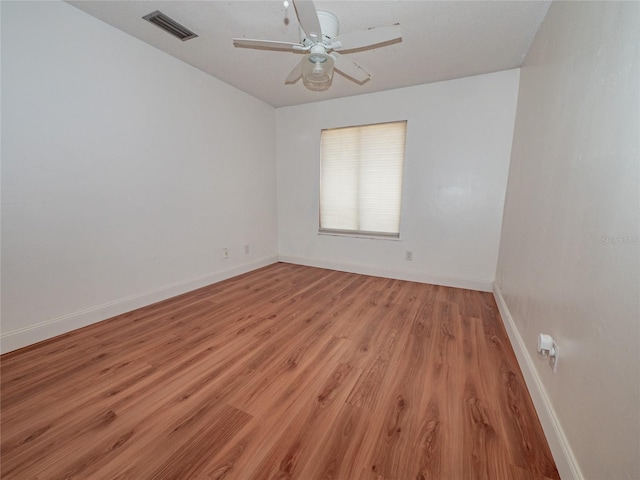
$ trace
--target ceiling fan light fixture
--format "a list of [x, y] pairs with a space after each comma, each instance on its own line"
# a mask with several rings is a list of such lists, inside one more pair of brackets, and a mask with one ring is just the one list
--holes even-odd
[[302, 73], [303, 83], [307, 89], [314, 91], [325, 91], [331, 86], [334, 69], [334, 60], [332, 56], [328, 54], [321, 48], [313, 47], [303, 63], [302, 68]]

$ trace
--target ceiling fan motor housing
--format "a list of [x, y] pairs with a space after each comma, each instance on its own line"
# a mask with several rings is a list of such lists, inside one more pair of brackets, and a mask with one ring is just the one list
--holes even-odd
[[[338, 18], [332, 13], [324, 11], [317, 11], [318, 18], [322, 32], [323, 40], [327, 41], [337, 36], [339, 24]], [[306, 46], [313, 45], [313, 41], [307, 38], [305, 33], [300, 25], [299, 27], [300, 44], [301, 43]]]

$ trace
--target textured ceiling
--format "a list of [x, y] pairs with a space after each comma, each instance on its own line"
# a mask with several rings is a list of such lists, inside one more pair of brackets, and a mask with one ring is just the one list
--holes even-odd
[[[301, 57], [298, 53], [234, 48], [231, 38], [236, 37], [298, 42], [298, 24], [293, 5], [285, 9], [282, 1], [195, 1], [185, 0], [163, 1], [123, 1], [69, 0], [71, 4], [91, 15], [164, 51], [276, 107], [285, 106], [379, 91], [492, 72], [519, 67], [550, 5], [548, 1], [341, 1], [316, 0], [316, 9], [330, 11], [339, 17], [339, 33], [400, 23], [403, 36], [402, 42], [370, 50], [347, 54], [373, 76], [371, 80], [360, 86], [337, 74], [330, 89], [324, 92], [312, 92], [305, 89], [301, 81], [293, 85], [284, 85], [285, 78]], [[195, 39], [182, 42], [141, 18], [154, 10], [160, 10], [200, 36]]]

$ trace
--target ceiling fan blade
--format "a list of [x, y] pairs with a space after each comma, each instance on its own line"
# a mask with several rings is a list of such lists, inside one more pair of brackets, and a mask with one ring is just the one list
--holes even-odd
[[343, 35], [339, 35], [331, 40], [331, 45], [334, 50], [347, 50], [371, 48], [380, 44], [402, 39], [400, 24], [391, 26], [379, 27], [347, 33]]
[[317, 12], [312, 0], [293, 0], [294, 5], [298, 19], [300, 25], [307, 36], [307, 38], [315, 42], [322, 41], [322, 34]]
[[301, 61], [296, 64], [296, 65], [289, 74], [285, 80], [285, 84], [293, 84], [297, 82], [302, 76], [302, 62], [306, 60], [306, 55]]
[[295, 43], [277, 41], [240, 38], [234, 38], [233, 43], [235, 47], [249, 48], [268, 49], [274, 50], [297, 51], [304, 49], [303, 45]]
[[331, 56], [335, 59], [334, 68], [343, 74], [361, 85], [367, 82], [372, 77], [367, 72], [354, 62], [336, 52], [332, 52]]

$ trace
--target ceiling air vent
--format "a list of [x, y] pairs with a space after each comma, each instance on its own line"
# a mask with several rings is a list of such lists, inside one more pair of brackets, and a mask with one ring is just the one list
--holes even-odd
[[143, 17], [141, 17], [183, 41], [189, 40], [198, 36], [177, 22], [161, 12], [157, 10]]

